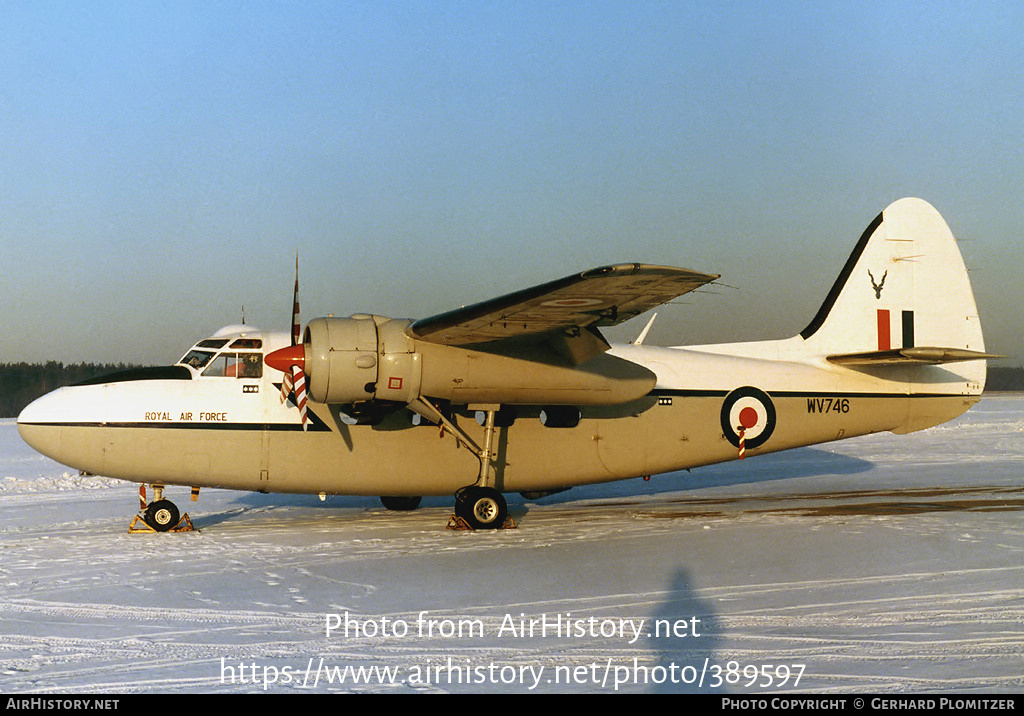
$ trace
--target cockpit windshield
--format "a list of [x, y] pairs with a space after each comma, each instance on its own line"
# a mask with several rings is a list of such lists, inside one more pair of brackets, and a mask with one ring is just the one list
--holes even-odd
[[[229, 343], [229, 339], [212, 338], [201, 341], [179, 360], [177, 364], [191, 367], [205, 377], [261, 378], [263, 373], [262, 339], [256, 338], [237, 338]], [[218, 353], [218, 349], [223, 349], [227, 345], [226, 349]]]
[[262, 349], [262, 339], [246, 338], [239, 338], [232, 342], [230, 347], [236, 349]]
[[223, 377], [256, 378], [262, 377], [262, 354], [253, 352], [241, 352], [237, 353], [228, 351], [220, 354], [202, 371], [202, 375], [208, 377]]
[[192, 349], [178, 363], [184, 365], [200, 370], [211, 360], [215, 354], [209, 351], [203, 351]]

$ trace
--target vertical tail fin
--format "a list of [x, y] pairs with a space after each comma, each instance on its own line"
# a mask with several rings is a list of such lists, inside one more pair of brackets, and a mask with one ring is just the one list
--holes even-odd
[[[851, 365], [878, 365], [904, 363], [943, 363], [986, 358], [978, 313], [964, 262], [952, 233], [938, 212], [929, 203], [908, 197], [891, 204], [869, 225], [814, 320], [801, 333], [809, 350], [829, 356], [833, 362]], [[983, 384], [985, 368], [983, 361], [976, 361], [975, 377]]]

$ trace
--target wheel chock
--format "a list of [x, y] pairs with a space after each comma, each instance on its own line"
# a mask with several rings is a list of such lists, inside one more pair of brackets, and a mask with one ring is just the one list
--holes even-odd
[[473, 529], [465, 520], [455, 514], [451, 514], [446, 528], [450, 530], [467, 531], [472, 531]]
[[[476, 531], [472, 526], [467, 523], [464, 519], [453, 513], [451, 514], [446, 529], [458, 531]], [[505, 521], [500, 529], [516, 529], [517, 526], [511, 516], [507, 516]]]
[[[143, 519], [141, 515], [135, 515], [128, 528], [128, 533], [159, 533], [153, 528]], [[197, 531], [190, 519], [189, 515], [185, 513], [176, 526], [166, 531], [169, 532], [186, 532]]]

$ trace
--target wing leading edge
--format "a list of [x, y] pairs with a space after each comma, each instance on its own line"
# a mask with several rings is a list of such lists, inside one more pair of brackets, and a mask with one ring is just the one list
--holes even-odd
[[594, 269], [414, 322], [408, 330], [417, 338], [429, 342], [501, 352], [504, 347], [533, 342], [545, 342], [570, 363], [578, 364], [607, 349], [608, 345], [597, 329], [618, 324], [716, 280], [719, 276], [679, 268], [638, 264], [621, 264]]

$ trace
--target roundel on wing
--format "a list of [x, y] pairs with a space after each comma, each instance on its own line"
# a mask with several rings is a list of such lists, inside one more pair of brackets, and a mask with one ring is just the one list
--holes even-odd
[[776, 423], [776, 411], [771, 399], [765, 392], [753, 387], [744, 387], [733, 390], [726, 396], [721, 409], [721, 424], [724, 435], [734, 447], [739, 447], [739, 437], [742, 429], [746, 448], [755, 448], [765, 443], [774, 431]]

